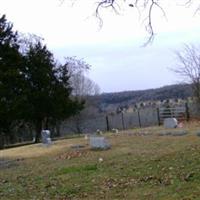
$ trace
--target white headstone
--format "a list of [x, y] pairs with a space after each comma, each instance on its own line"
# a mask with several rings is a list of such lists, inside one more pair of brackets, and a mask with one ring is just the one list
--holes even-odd
[[167, 128], [176, 128], [178, 126], [178, 122], [176, 118], [165, 118], [164, 121], [164, 127]]
[[119, 133], [118, 129], [114, 129], [113, 127], [112, 132], [115, 133]]
[[85, 134], [84, 139], [87, 140], [88, 140], [88, 136], [89, 135]]
[[48, 145], [52, 143], [50, 136], [50, 131], [48, 130], [42, 130], [41, 134], [42, 138], [42, 143]]
[[96, 130], [96, 134], [101, 135], [102, 135], [102, 131], [98, 129]]
[[103, 149], [101, 150], [109, 149], [111, 146], [105, 138], [106, 137], [91, 136], [90, 139], [90, 147], [93, 149]]

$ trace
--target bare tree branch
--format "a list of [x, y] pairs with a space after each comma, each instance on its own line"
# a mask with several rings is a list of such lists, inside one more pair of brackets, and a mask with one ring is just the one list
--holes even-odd
[[[96, 18], [99, 20], [99, 27], [101, 28], [103, 25], [103, 21], [101, 13], [101, 10], [110, 8], [115, 12], [113, 13], [119, 14], [120, 7], [122, 4], [126, 4], [130, 7], [134, 9], [136, 9], [140, 16], [144, 15], [143, 16], [144, 21], [143, 19], [144, 26], [148, 34], [148, 38], [144, 45], [146, 45], [150, 43], [154, 40], [155, 34], [154, 28], [155, 28], [153, 17], [154, 9], [157, 8], [162, 12], [164, 17], [166, 18], [166, 9], [162, 7], [162, 3], [166, 1], [162, 0], [98, 0], [94, 0], [97, 4], [96, 8], [95, 13]], [[178, 6], [192, 7], [194, 5], [196, 8], [195, 12], [194, 10], [194, 15], [196, 15], [196, 13], [200, 11], [200, 3], [196, 0], [181, 0], [181, 4], [176, 4], [180, 1], [174, 0], [175, 4]], [[77, 0], [71, 0], [75, 2], [79, 1]], [[62, 1], [64, 0], [59, 0]]]
[[103, 9], [108, 8], [110, 8], [108, 7], [112, 8], [113, 11], [117, 14], [119, 14], [118, 9], [120, 8], [116, 2], [115, 0], [105, 0], [98, 2], [97, 5], [95, 12], [96, 17], [98, 18], [100, 27], [102, 27], [103, 23], [102, 17], [101, 17], [100, 13], [100, 9], [105, 8]]
[[178, 65], [175, 70], [173, 70], [174, 72], [187, 79], [189, 83], [193, 84], [192, 85], [194, 96], [196, 99], [199, 105], [200, 105], [200, 48], [197, 47], [193, 45], [184, 45], [183, 51], [179, 52], [180, 51], [176, 52], [176, 55], [179, 62]]
[[[134, 0], [133, 2], [128, 4], [131, 7], [136, 8], [139, 14], [141, 15], [141, 11], [147, 10], [147, 16], [144, 20], [143, 22], [146, 30], [148, 32], [149, 36], [147, 40], [144, 45], [145, 46], [153, 41], [155, 35], [153, 25], [152, 17], [153, 13], [153, 9], [156, 7], [160, 9], [164, 16], [166, 17], [165, 11], [164, 10], [158, 2], [160, 2], [157, 0]], [[98, 3], [96, 10], [96, 17], [99, 19], [101, 27], [103, 25], [103, 21], [100, 14], [100, 9], [111, 8], [113, 9], [115, 13], [119, 14], [117, 6], [118, 4], [117, 2], [121, 0], [103, 0], [99, 2]], [[123, 0], [124, 3], [126, 3], [126, 0]]]

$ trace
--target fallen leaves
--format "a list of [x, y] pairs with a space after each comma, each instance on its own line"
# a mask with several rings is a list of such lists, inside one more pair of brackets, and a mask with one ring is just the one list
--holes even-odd
[[69, 160], [74, 158], [78, 158], [83, 156], [87, 156], [89, 152], [88, 150], [77, 150], [79, 151], [75, 151], [67, 152], [62, 154], [55, 158], [57, 159], [54, 160], [65, 160], [65, 159]]
[[120, 188], [122, 189], [127, 187], [136, 183], [136, 180], [134, 179], [127, 179], [123, 178], [125, 179], [120, 178], [122, 179], [112, 178], [107, 178], [103, 181], [102, 185], [104, 190], [105, 189], [108, 190], [114, 188]]

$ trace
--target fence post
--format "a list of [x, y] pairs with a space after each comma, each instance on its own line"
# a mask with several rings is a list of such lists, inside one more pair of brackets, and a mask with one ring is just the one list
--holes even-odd
[[159, 115], [160, 111], [159, 113], [159, 108], [155, 109], [157, 110], [157, 114], [158, 124], [159, 127], [161, 125], [160, 114]]
[[141, 129], [142, 125], [141, 127], [141, 122], [140, 113], [138, 109], [137, 114], [138, 112], [138, 118], [139, 126]]
[[189, 108], [187, 101], [185, 104], [186, 114], [186, 121], [189, 121], [190, 117]]
[[109, 121], [108, 116], [107, 114], [106, 117], [106, 125], [107, 131], [110, 131]]
[[123, 110], [121, 113], [122, 125], [124, 131], [125, 129], [124, 116]]

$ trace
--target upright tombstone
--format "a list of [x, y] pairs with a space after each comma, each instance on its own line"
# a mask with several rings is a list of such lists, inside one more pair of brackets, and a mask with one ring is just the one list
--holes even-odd
[[84, 136], [85, 141], [86, 140], [88, 140], [88, 135], [86, 133]]
[[114, 129], [113, 127], [112, 132], [113, 133], [119, 133], [118, 129]]
[[178, 124], [178, 122], [176, 118], [165, 118], [164, 121], [164, 128], [177, 128]]
[[109, 149], [111, 146], [105, 138], [106, 137], [96, 136], [91, 136], [90, 139], [90, 143], [89, 141], [90, 147], [91, 149], [95, 149], [104, 150]]
[[97, 135], [102, 135], [103, 134], [101, 130], [97, 129], [96, 132]]
[[41, 134], [42, 138], [42, 143], [46, 145], [50, 145], [52, 142], [50, 136], [50, 131], [48, 130], [42, 130]]

